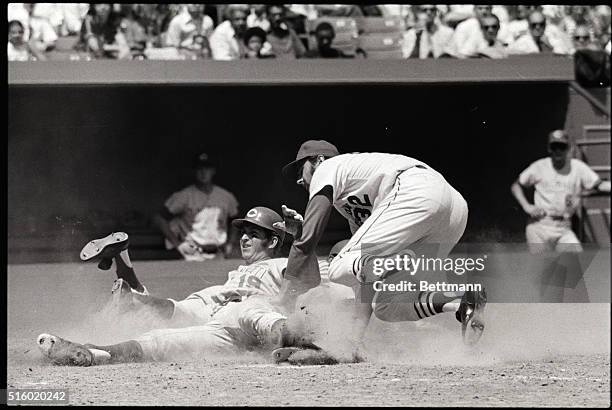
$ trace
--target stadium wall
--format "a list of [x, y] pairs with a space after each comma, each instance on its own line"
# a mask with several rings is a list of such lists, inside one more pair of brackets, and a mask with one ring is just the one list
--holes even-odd
[[[351, 81], [299, 83], [250, 83], [245, 75], [246, 86], [232, 82], [148, 83], [54, 83], [48, 78], [38, 83], [12, 77], [9, 88], [8, 173], [8, 219], [9, 261], [32, 260], [34, 252], [52, 249], [44, 258], [69, 250], [68, 259], [74, 259], [76, 251], [90, 236], [121, 228], [147, 237], [153, 232], [148, 220], [169, 194], [191, 182], [190, 160], [194, 152], [205, 151], [220, 161], [217, 183], [237, 194], [243, 212], [258, 204], [278, 208], [284, 203], [303, 211], [307, 196], [298, 187], [281, 179], [280, 168], [293, 159], [301, 141], [312, 138], [331, 140], [342, 152], [373, 151], [401, 153], [421, 159], [441, 172], [466, 198], [471, 208], [466, 240], [523, 240], [524, 217], [513, 201], [509, 187], [520, 171], [536, 158], [546, 155], [546, 133], [565, 124], [569, 101], [567, 83], [572, 66], [555, 78], [533, 75], [495, 81], [486, 64], [479, 66], [485, 82], [453, 81], [442, 71], [438, 81], [396, 80], [378, 84], [371, 78], [363, 84], [358, 81], [359, 71], [344, 74]], [[335, 214], [325, 239], [326, 245], [349, 234], [344, 220]], [[457, 72], [458, 79], [468, 76]]]

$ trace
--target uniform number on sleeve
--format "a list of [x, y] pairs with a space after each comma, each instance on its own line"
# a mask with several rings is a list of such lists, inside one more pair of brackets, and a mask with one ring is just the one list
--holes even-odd
[[372, 205], [368, 195], [365, 194], [362, 201], [358, 196], [349, 196], [346, 201], [353, 206], [351, 210], [347, 209], [348, 213], [352, 213], [355, 223], [360, 226], [366, 218], [367, 219], [371, 214], [371, 209]]

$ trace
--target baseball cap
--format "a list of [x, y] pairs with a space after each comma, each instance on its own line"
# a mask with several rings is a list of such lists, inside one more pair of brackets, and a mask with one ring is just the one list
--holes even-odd
[[266, 207], [256, 207], [249, 210], [244, 218], [232, 220], [232, 225], [240, 229], [244, 226], [245, 223], [250, 223], [275, 233], [280, 236], [281, 243], [284, 239], [285, 232], [281, 229], [273, 227], [273, 223], [283, 222], [283, 218], [277, 213], [271, 209]]
[[207, 153], [200, 153], [193, 157], [193, 167], [196, 169], [208, 167], [208, 168], [212, 168], [216, 167], [216, 164], [210, 158]]
[[563, 144], [569, 145], [569, 137], [567, 133], [563, 130], [558, 129], [560, 130], [555, 130], [550, 133], [549, 136], [549, 142], [548, 140], [549, 145], [554, 143]]
[[286, 179], [294, 179], [296, 176], [298, 166], [300, 165], [301, 161], [307, 158], [319, 155], [330, 156], [334, 156], [339, 155], [338, 149], [332, 144], [324, 140], [308, 140], [301, 145], [295, 160], [283, 167], [282, 174]]

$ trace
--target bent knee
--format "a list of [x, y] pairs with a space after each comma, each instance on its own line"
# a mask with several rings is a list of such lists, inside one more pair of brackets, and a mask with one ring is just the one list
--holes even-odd
[[372, 304], [374, 316], [382, 321], [389, 322], [415, 321], [420, 319], [414, 312], [412, 303], [375, 303]]

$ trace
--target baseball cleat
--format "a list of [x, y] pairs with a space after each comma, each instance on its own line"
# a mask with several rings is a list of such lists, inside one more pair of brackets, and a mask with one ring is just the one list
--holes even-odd
[[37, 344], [44, 357], [51, 360], [55, 364], [59, 365], [80, 366], [91, 366], [110, 359], [110, 354], [104, 351], [98, 350], [94, 352], [84, 346], [50, 334], [43, 333], [37, 337]]
[[482, 291], [473, 291], [465, 292], [461, 300], [460, 306], [456, 313], [457, 320], [462, 323], [462, 337], [465, 344], [469, 346], [475, 345], [481, 337], [485, 327], [484, 312], [487, 300], [486, 293], [483, 289]]
[[121, 232], [115, 232], [103, 238], [95, 239], [86, 244], [81, 250], [80, 255], [81, 260], [87, 261], [97, 257], [101, 259], [98, 266], [101, 270], [107, 270], [111, 268], [113, 258], [128, 247], [128, 241], [129, 237], [127, 233]]
[[275, 362], [275, 363], [279, 363], [287, 361], [292, 354], [303, 349], [296, 347], [281, 347], [283, 348], [278, 348], [273, 350], [272, 353], [272, 357]]

